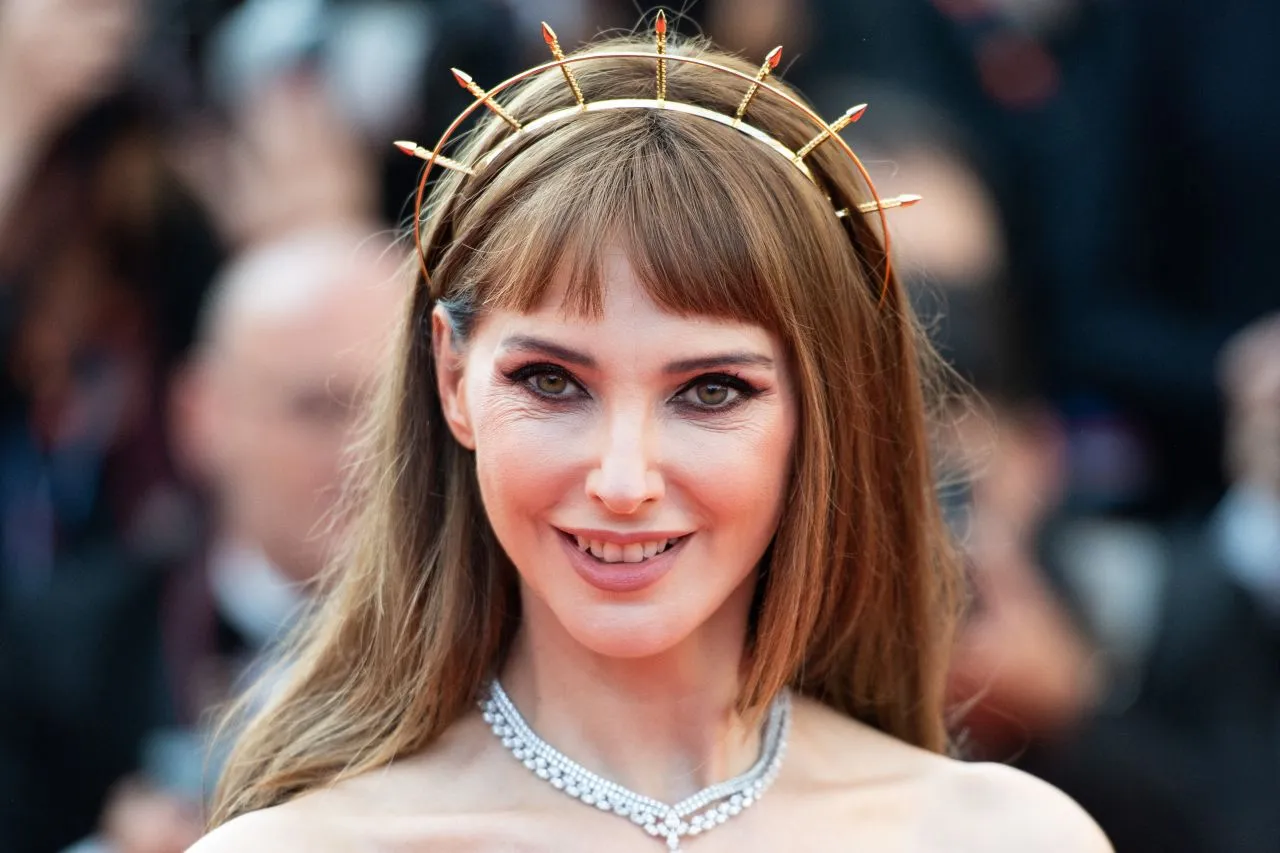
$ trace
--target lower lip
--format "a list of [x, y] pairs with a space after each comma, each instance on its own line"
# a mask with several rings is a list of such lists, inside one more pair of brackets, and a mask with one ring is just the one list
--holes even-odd
[[577, 573], [588, 583], [601, 591], [615, 593], [635, 592], [651, 586], [663, 577], [673, 566], [676, 554], [682, 549], [688, 539], [687, 535], [661, 553], [638, 563], [617, 562], [607, 563], [596, 559], [590, 552], [579, 549], [574, 539], [562, 532], [556, 531], [568, 555], [570, 563]]

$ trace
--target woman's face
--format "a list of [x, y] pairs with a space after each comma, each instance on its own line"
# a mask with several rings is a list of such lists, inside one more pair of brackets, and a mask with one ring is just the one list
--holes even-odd
[[[648, 298], [624, 255], [616, 252], [605, 265], [604, 313], [592, 321], [569, 316], [561, 308], [562, 287], [553, 287], [547, 303], [532, 313], [494, 312], [485, 316], [458, 357], [441, 360], [441, 394], [455, 437], [474, 451], [483, 500], [492, 527], [521, 576], [528, 619], [553, 617], [573, 639], [594, 652], [613, 657], [643, 657], [669, 650], [711, 622], [744, 625], [758, 564], [777, 527], [787, 486], [796, 420], [794, 393], [781, 343], [761, 327], [719, 319], [681, 317], [663, 311]], [[444, 353], [444, 322], [436, 318], [438, 353]]]

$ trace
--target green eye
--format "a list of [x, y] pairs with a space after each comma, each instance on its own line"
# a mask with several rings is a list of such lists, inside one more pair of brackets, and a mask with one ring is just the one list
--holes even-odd
[[726, 385], [715, 383], [704, 383], [695, 387], [695, 395], [700, 405], [711, 407], [717, 407], [722, 405], [730, 399], [731, 389]]
[[542, 373], [534, 377], [534, 386], [537, 391], [548, 396], [560, 396], [568, 389], [568, 380], [563, 375], [552, 373]]

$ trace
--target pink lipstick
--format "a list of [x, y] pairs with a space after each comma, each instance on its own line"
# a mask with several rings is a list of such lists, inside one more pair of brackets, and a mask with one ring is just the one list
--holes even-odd
[[589, 550], [585, 551], [579, 548], [574, 537], [562, 531], [557, 531], [571, 566], [590, 585], [604, 592], [617, 593], [635, 592], [646, 588], [657, 582], [670, 570], [689, 537], [684, 536], [661, 553], [638, 562], [606, 562], [595, 557]]

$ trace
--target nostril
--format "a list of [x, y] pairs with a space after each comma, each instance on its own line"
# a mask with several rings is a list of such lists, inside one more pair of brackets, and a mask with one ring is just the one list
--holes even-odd
[[649, 502], [661, 499], [666, 494], [662, 476], [656, 471], [623, 471], [603, 467], [590, 473], [587, 478], [586, 489], [588, 496], [603, 503], [611, 512], [624, 515], [633, 513]]

